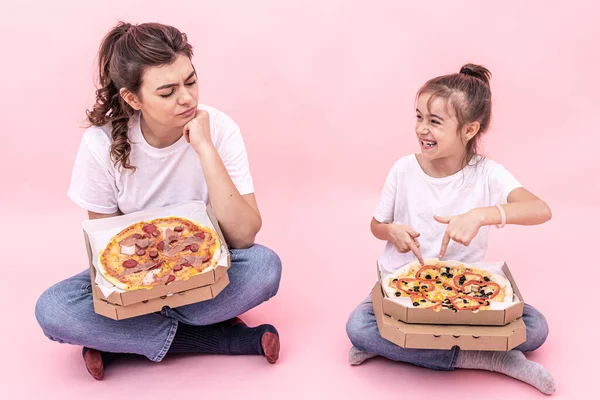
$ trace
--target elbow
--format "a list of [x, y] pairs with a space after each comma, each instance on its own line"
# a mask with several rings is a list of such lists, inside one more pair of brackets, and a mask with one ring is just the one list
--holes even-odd
[[545, 212], [545, 222], [549, 221], [552, 217], [552, 212], [549, 206], [546, 203]]
[[260, 226], [256, 227], [256, 228], [243, 233], [238, 236], [229, 238], [227, 242], [229, 248], [234, 249], [247, 249], [251, 247], [255, 244], [255, 240], [259, 230]]
[[542, 201], [542, 206], [540, 211], [541, 215], [541, 219], [542, 219], [541, 223], [544, 223], [548, 221], [552, 218], [552, 212], [550, 208], [546, 203]]

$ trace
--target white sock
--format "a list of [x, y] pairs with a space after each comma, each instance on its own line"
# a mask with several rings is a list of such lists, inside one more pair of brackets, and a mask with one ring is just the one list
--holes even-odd
[[506, 352], [480, 351], [460, 351], [457, 358], [456, 364], [456, 368], [488, 370], [501, 373], [522, 381], [535, 387], [543, 393], [549, 395], [555, 391], [555, 386], [553, 378], [547, 370], [541, 365], [535, 362], [527, 360], [525, 356], [521, 351], [516, 350]]
[[353, 346], [352, 347], [349, 351], [348, 357], [350, 365], [359, 365], [361, 364], [368, 359], [375, 357], [378, 354], [365, 352]]

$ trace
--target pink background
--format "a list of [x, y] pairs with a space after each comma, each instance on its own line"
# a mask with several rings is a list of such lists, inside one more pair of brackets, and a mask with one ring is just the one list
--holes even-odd
[[[599, 266], [585, 259], [596, 256], [599, 184], [598, 135], [599, 8], [593, 1], [550, 2], [503, 1], [491, 6], [472, 1], [420, 2], [317, 0], [298, 2], [258, 1], [105, 1], [1, 2], [0, 29], [2, 47], [0, 103], [1, 167], [3, 182], [0, 209], [3, 266], [1, 300], [4, 306], [0, 379], [6, 398], [103, 398], [126, 396], [149, 399], [188, 395], [233, 398], [304, 398], [311, 396], [357, 399], [417, 395], [413, 383], [427, 383], [429, 398], [458, 398], [465, 390], [486, 391], [485, 399], [530, 398], [544, 396], [525, 384], [494, 373], [467, 371], [441, 373], [379, 359], [355, 368], [347, 365], [346, 317], [367, 294], [375, 279], [374, 260], [384, 245], [369, 234], [369, 222], [387, 171], [398, 157], [417, 150], [413, 125], [414, 92], [428, 78], [458, 70], [466, 62], [482, 63], [491, 69], [495, 109], [493, 126], [486, 139], [487, 155], [508, 167], [525, 186], [549, 202], [554, 214], [552, 221], [541, 227], [510, 227], [492, 234], [488, 260], [507, 260], [527, 300], [546, 314], [552, 330], [545, 346], [528, 357], [545, 365], [557, 380], [556, 398], [590, 398], [598, 351], [597, 312], [589, 291], [583, 290], [570, 299], [556, 297], [556, 280], [584, 264], [589, 277]], [[119, 18], [132, 22], [158, 21], [174, 25], [187, 33], [195, 48], [201, 100], [227, 112], [240, 124], [246, 140], [265, 226], [258, 240], [278, 251], [285, 265], [279, 296], [244, 316], [249, 324], [274, 323], [282, 335], [281, 360], [273, 367], [260, 357], [197, 356], [170, 358], [157, 365], [143, 359], [118, 363], [108, 370], [105, 381], [95, 382], [85, 371], [78, 348], [48, 341], [37, 325], [33, 314], [36, 297], [48, 286], [87, 267], [80, 222], [86, 215], [65, 197], [86, 107], [92, 105], [95, 58], [100, 39]], [[14, 285], [14, 276], [26, 277], [27, 286]], [[38, 231], [44, 241], [25, 239]], [[344, 290], [331, 292], [332, 283]]]

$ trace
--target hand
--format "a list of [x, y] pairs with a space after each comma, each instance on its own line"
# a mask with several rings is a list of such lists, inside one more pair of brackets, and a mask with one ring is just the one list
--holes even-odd
[[476, 210], [472, 210], [464, 214], [448, 217], [433, 216], [435, 220], [440, 223], [446, 224], [448, 225], [443, 238], [439, 258], [443, 258], [445, 254], [450, 241], [450, 239], [467, 247], [475, 237], [482, 225], [481, 219]]
[[198, 109], [196, 112], [195, 118], [188, 122], [183, 129], [183, 133], [187, 142], [197, 151], [203, 145], [207, 143], [212, 143], [210, 131], [210, 121], [208, 112]]
[[390, 240], [394, 245], [397, 250], [401, 253], [405, 253], [412, 251], [422, 266], [425, 264], [419, 249], [420, 245], [417, 239], [421, 234], [404, 225], [394, 224], [389, 224], [389, 232]]

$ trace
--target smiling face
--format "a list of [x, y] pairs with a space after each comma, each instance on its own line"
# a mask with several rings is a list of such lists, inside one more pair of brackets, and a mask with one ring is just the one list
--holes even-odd
[[181, 53], [172, 64], [157, 66], [152, 66], [145, 69], [142, 78], [142, 82], [137, 96], [127, 91], [122, 92], [123, 97], [135, 110], [141, 110], [143, 119], [151, 124], [169, 128], [181, 128], [195, 116], [198, 99], [198, 89], [196, 73], [189, 58]]
[[449, 105], [447, 100], [441, 97], [435, 97], [430, 101], [431, 97], [431, 93], [421, 93], [418, 98], [416, 112], [416, 125], [415, 129], [421, 150], [421, 154], [428, 160], [432, 161], [437, 159], [450, 158], [459, 158], [465, 155], [466, 149], [466, 143], [464, 143], [459, 132], [459, 123], [453, 108]]

